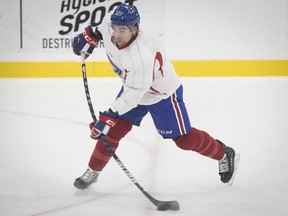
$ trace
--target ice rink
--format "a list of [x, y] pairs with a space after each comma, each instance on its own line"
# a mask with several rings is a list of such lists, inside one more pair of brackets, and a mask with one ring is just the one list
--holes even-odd
[[[80, 191], [73, 187], [74, 179], [82, 175], [86, 169], [95, 141], [90, 138], [88, 124], [92, 121], [88, 107], [81, 78], [61, 79], [0, 79], [0, 216], [93, 216], [156, 216], [160, 215], [195, 216], [257, 216], [286, 215], [288, 211], [288, 141], [288, 77], [227, 77], [223, 78], [182, 78], [184, 86], [184, 96], [192, 125], [207, 132], [214, 137], [234, 148], [242, 155], [233, 187], [228, 187], [220, 182], [217, 161], [201, 156], [194, 152], [186, 152], [177, 148], [171, 140], [163, 140], [157, 133], [148, 114], [140, 127], [134, 127], [130, 134], [123, 139], [117, 151], [117, 155], [143, 188], [158, 200], [177, 200], [180, 204], [180, 211], [159, 212], [135, 186], [125, 174], [113, 158], [99, 177], [98, 182], [88, 190]], [[120, 80], [116, 78], [89, 78], [90, 91], [95, 112], [106, 110], [114, 99], [121, 86]]]

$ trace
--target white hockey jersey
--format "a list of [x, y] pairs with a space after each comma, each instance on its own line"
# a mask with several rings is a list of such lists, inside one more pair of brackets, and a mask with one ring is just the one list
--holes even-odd
[[110, 20], [110, 14], [108, 14], [98, 28], [102, 35], [107, 56], [114, 70], [122, 80], [124, 90], [120, 97], [115, 100], [110, 107], [113, 111], [117, 111], [121, 115], [132, 109], [138, 105], [149, 105], [154, 104], [163, 99], [165, 99], [172, 95], [181, 84], [180, 78], [176, 73], [172, 64], [165, 56], [164, 49], [160, 41], [148, 36], [140, 29], [138, 35], [134, 38], [124, 47], [118, 48], [112, 41], [112, 32]]

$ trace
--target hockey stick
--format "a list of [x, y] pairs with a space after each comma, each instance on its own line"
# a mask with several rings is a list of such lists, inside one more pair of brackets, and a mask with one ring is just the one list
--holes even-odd
[[[110, 153], [115, 160], [121, 168], [126, 174], [129, 178], [140, 191], [157, 207], [157, 210], [161, 211], [172, 210], [176, 211], [180, 209], [179, 204], [177, 201], [161, 201], [154, 198], [147, 192], [143, 189], [138, 182], [127, 169], [115, 153], [108, 141], [105, 138], [105, 136], [102, 136], [101, 138]], [[86, 71], [85, 57], [85, 53], [81, 53], [82, 70], [82, 74], [85, 91], [86, 97], [88, 104], [90, 112], [94, 122], [98, 121], [95, 115], [92, 103], [89, 91], [88, 83]]]

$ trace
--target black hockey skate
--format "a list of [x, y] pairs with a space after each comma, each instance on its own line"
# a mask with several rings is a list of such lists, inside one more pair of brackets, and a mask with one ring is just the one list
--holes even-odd
[[217, 141], [223, 145], [225, 151], [225, 155], [223, 159], [219, 160], [219, 174], [222, 182], [230, 186], [233, 184], [236, 173], [238, 166], [240, 158], [240, 154], [236, 153], [234, 149], [225, 145], [221, 141], [217, 140]]
[[97, 181], [99, 174], [99, 172], [93, 170], [89, 168], [88, 168], [83, 175], [78, 178], [74, 181], [74, 186], [79, 189], [85, 189], [89, 187], [89, 186]]

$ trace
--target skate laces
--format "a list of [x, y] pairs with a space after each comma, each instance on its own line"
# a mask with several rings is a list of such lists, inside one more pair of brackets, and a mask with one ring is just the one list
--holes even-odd
[[98, 173], [98, 172], [88, 169], [87, 169], [85, 173], [80, 177], [83, 181], [89, 183], [93, 181], [96, 181], [99, 174]]
[[226, 153], [223, 159], [222, 159], [218, 162], [219, 164], [219, 173], [224, 173], [229, 171], [229, 163]]

